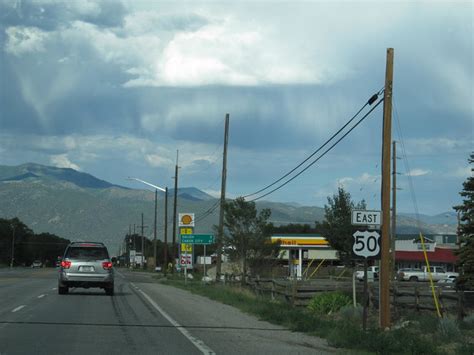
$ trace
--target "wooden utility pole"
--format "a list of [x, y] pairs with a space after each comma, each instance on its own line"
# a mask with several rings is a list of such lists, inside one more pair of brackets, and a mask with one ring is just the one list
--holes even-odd
[[390, 304], [390, 190], [391, 180], [390, 171], [391, 149], [392, 101], [393, 79], [393, 66], [394, 52], [393, 48], [387, 48], [385, 84], [384, 97], [383, 122], [382, 162], [382, 231], [381, 250], [380, 289], [380, 302], [379, 306], [380, 318], [380, 327], [383, 329], [390, 328], [391, 323]]
[[165, 276], [167, 274], [168, 262], [168, 228], [167, 230], [168, 224], [168, 187], [166, 187], [165, 190], [165, 202], [164, 223], [164, 272]]
[[392, 205], [391, 228], [391, 249], [392, 253], [391, 264], [391, 276], [394, 281], [395, 272], [396, 254], [395, 248], [396, 242], [396, 195], [397, 187], [396, 183], [397, 169], [396, 162], [397, 158], [396, 153], [396, 142], [395, 139], [392, 143], [392, 186]]
[[226, 189], [226, 183], [227, 149], [228, 141], [229, 119], [229, 115], [227, 112], [225, 119], [224, 145], [223, 158], [222, 175], [221, 192], [220, 205], [219, 224], [217, 240], [217, 249], [216, 272], [216, 281], [220, 281], [221, 267], [221, 263], [223, 240], [224, 216], [224, 209]]
[[173, 222], [173, 226], [172, 247], [172, 265], [173, 263], [172, 273], [174, 273], [174, 268], [176, 256], [176, 233], [177, 211], [177, 204], [178, 182], [178, 157], [179, 151], [177, 151], [176, 160], [175, 170], [174, 185], [174, 201]]
[[154, 268], [153, 272], [157, 271], [156, 270], [157, 262], [157, 205], [158, 195], [158, 191], [159, 190], [155, 189], [155, 196], [154, 223], [154, 231], [153, 248]]
[[144, 238], [144, 216], [142, 212], [141, 215], [141, 244], [142, 258], [141, 256], [142, 263], [141, 267], [144, 268], [145, 261]]

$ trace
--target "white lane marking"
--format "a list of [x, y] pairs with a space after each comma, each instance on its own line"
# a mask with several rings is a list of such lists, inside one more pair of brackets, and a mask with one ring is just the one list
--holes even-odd
[[45, 294], [42, 294], [37, 297], [39, 299], [45, 297]]
[[19, 306], [13, 309], [12, 311], [13, 313], [18, 311], [25, 307], [26, 307], [26, 305], [22, 305], [20, 306]]
[[211, 349], [201, 340], [197, 338], [192, 335], [176, 321], [169, 315], [157, 304], [143, 291], [137, 287], [132, 283], [131, 284], [134, 288], [143, 295], [146, 300], [166, 319], [192, 343], [204, 354], [215, 354], [215, 352]]

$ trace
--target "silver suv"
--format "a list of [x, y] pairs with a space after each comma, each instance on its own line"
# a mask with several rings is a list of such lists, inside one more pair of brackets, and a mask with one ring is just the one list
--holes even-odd
[[66, 249], [64, 256], [61, 261], [58, 280], [58, 294], [64, 294], [68, 293], [69, 287], [81, 287], [86, 288], [93, 287], [97, 287], [105, 289], [106, 295], [114, 295], [114, 278], [113, 265], [109, 257], [107, 249], [103, 243], [89, 242], [72, 242]]

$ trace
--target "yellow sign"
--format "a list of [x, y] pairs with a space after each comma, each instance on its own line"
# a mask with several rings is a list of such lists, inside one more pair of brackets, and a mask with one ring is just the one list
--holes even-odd
[[180, 228], [180, 234], [193, 234], [193, 228]]
[[281, 247], [285, 247], [291, 246], [295, 247], [308, 246], [329, 246], [328, 241], [323, 237], [318, 237], [320, 236], [315, 237], [293, 236], [286, 236], [283, 235], [279, 236], [272, 236], [271, 239], [273, 243], [280, 242]]
[[179, 226], [182, 227], [194, 227], [194, 213], [179, 213]]
[[192, 253], [193, 249], [193, 245], [191, 244], [181, 244], [181, 251], [183, 252]]

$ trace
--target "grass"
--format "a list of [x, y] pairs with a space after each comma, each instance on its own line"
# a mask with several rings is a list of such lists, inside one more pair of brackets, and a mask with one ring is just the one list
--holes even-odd
[[378, 354], [474, 354], [474, 349], [471, 320], [459, 324], [454, 320], [447, 318], [440, 320], [431, 315], [413, 315], [404, 320], [406, 325], [389, 331], [383, 331], [377, 328], [377, 314], [373, 312], [369, 320], [369, 329], [365, 333], [361, 327], [360, 308], [343, 307], [339, 312], [326, 316], [315, 313], [306, 308], [291, 308], [288, 304], [270, 300], [256, 295], [248, 289], [239, 287], [219, 284], [204, 284], [198, 281], [189, 281], [184, 286], [184, 280], [177, 276], [160, 281], [168, 285], [175, 286], [237, 308], [246, 313], [252, 314], [263, 320], [282, 326], [294, 331], [307, 333], [327, 339], [330, 346]]

